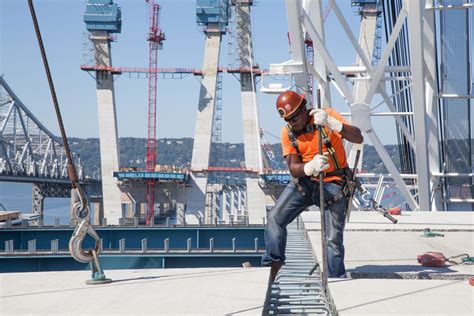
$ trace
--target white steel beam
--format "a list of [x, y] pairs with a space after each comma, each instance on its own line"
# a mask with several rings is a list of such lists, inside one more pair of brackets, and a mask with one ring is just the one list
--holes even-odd
[[401, 193], [412, 210], [414, 211], [419, 209], [418, 204], [406, 186], [397, 168], [387, 152], [379, 138], [372, 128], [371, 122], [367, 118], [370, 112], [370, 108], [367, 104], [357, 103], [351, 106], [351, 111], [352, 121], [357, 126], [368, 136], [377, 152], [399, 188]]
[[434, 6], [434, 4], [430, 4], [430, 1], [427, 1], [427, 4], [425, 8], [427, 10], [433, 11], [436, 10], [455, 10], [466, 9], [470, 9], [474, 7], [474, 3], [466, 3], [459, 5], [443, 5], [437, 4], [439, 5]]
[[[390, 37], [379, 64], [374, 73], [366, 57], [360, 59], [367, 70], [368, 75], [372, 77], [370, 85], [365, 91], [364, 103], [360, 104], [356, 109], [350, 110], [355, 114], [357, 111], [357, 117], [353, 119], [353, 123], [367, 133], [380, 157], [389, 171], [394, 175], [394, 179], [412, 210], [417, 210], [418, 206], [415, 200], [407, 188], [396, 167], [372, 127], [366, 126], [361, 121], [370, 120], [370, 116], [366, 113], [361, 117], [362, 113], [366, 112], [365, 106], [370, 103], [376, 91], [379, 91], [388, 107], [392, 112], [396, 113], [396, 110], [386, 92], [383, 77], [387, 62], [400, 31], [405, 21], [406, 12], [402, 9]], [[406, 126], [402, 121], [399, 116], [393, 116], [399, 125], [411, 146], [415, 145], [413, 139]], [[350, 29], [346, 26], [346, 32], [354, 46], [356, 46]], [[334, 12], [339, 12], [338, 16], [343, 22], [344, 20], [340, 12], [337, 8]], [[365, 55], [360, 49], [356, 49], [361, 57]], [[363, 112], [359, 110], [364, 109]]]
[[[306, 55], [304, 43], [304, 35], [301, 21], [302, 19], [302, 12], [303, 12], [300, 1], [289, 0], [285, 0], [287, 14], [289, 35], [291, 50], [292, 61], [296, 64], [301, 64], [300, 73], [294, 76], [296, 87], [299, 92], [308, 93], [309, 91], [309, 77], [306, 62]], [[293, 4], [298, 3], [298, 6]]]
[[[351, 111], [355, 125], [361, 127], [361, 130], [368, 135], [387, 168], [393, 175], [394, 180], [400, 188], [402, 194], [412, 210], [418, 210], [419, 208], [417, 203], [405, 184], [396, 167], [376, 134], [372, 129], [370, 118], [371, 113], [369, 105], [376, 91], [379, 91], [385, 99], [390, 109], [396, 114], [395, 108], [391, 102], [389, 97], [385, 90], [383, 76], [387, 69], [386, 65], [407, 16], [406, 5], [402, 9], [389, 39], [378, 67], [374, 71], [371, 66], [369, 60], [363, 50], [357, 42], [334, 1], [330, 0], [332, 6], [351, 42], [359, 56], [363, 67], [371, 80], [369, 87], [361, 102], [354, 103], [356, 99], [349, 88], [342, 73], [339, 70], [325, 46], [321, 34], [318, 33], [314, 24], [317, 20], [305, 10], [301, 11], [302, 16], [298, 14], [301, 6], [301, 1], [293, 1], [287, 0], [286, 3], [288, 18], [289, 30], [297, 30], [301, 22], [309, 34], [317, 51], [321, 57], [319, 61], [326, 66], [333, 78], [335, 86], [351, 107]], [[395, 114], [403, 131], [412, 145], [413, 140], [406, 127]], [[316, 68], [317, 62], [313, 70], [307, 65], [311, 74], [316, 74], [321, 76], [321, 70]], [[296, 78], [308, 79], [303, 72], [300, 71], [294, 74]], [[305, 36], [301, 32], [301, 38], [295, 46], [300, 47]], [[311, 6], [305, 1], [305, 7], [308, 11]], [[293, 46], [296, 39], [291, 36], [291, 42]], [[306, 61], [303, 59], [300, 66], [306, 65]], [[293, 62], [297, 60], [293, 57]], [[292, 54], [294, 51], [292, 45]], [[399, 71], [407, 71], [408, 69]]]
[[427, 0], [425, 9], [423, 25], [424, 44], [423, 51], [425, 62], [426, 79], [425, 83], [426, 93], [426, 114], [429, 119], [426, 121], [427, 127], [427, 135], [429, 171], [431, 175], [430, 180], [430, 189], [432, 198], [431, 203], [431, 211], [437, 211], [442, 210], [441, 197], [440, 190], [437, 190], [437, 179], [432, 179], [433, 175], [440, 172], [439, 160], [438, 115], [437, 105], [438, 101], [435, 95], [437, 91], [436, 78], [436, 34], [435, 15], [434, 11], [430, 11], [429, 8], [434, 6], [434, 0]]
[[385, 70], [385, 66], [387, 63], [393, 48], [401, 30], [406, 18], [407, 14], [406, 10], [404, 5], [398, 17], [388, 41], [378, 65], [372, 77], [372, 81], [370, 85], [366, 96], [363, 103], [370, 104], [371, 101], [383, 75]]
[[[373, 72], [372, 66], [368, 67], [368, 68], [364, 66], [338, 66], [339, 71], [345, 75], [350, 74], [360, 74], [365, 73], [371, 71]], [[384, 72], [389, 73], [406, 73], [411, 71], [410, 66], [385, 66], [384, 68]]]
[[[369, 13], [363, 12], [360, 28], [359, 42], [355, 37], [337, 5], [334, 0], [330, 0], [329, 2], [338, 20], [357, 54], [356, 62], [356, 66], [362, 66], [366, 68], [367, 78], [368, 80], [373, 73], [370, 59], [373, 51], [376, 25], [377, 13], [373, 12]], [[363, 146], [352, 146], [352, 143], [346, 143], [346, 152], [349, 153], [348, 158], [349, 166], [357, 168], [360, 170], [363, 162]], [[367, 92], [370, 81], [355, 81], [352, 92], [353, 91], [355, 102], [361, 102], [364, 98]], [[357, 156], [359, 157], [358, 166], [355, 166], [355, 161]], [[371, 120], [370, 116], [366, 116], [366, 120]]]
[[[329, 2], [340, 23], [353, 46], [358, 54], [359, 62], [358, 66], [365, 66], [367, 75], [371, 77], [371, 85], [361, 91], [356, 82], [354, 89], [355, 99], [369, 103], [377, 89], [380, 92], [386, 104], [392, 112], [396, 113], [396, 110], [386, 92], [384, 84], [382, 81], [388, 59], [399, 32], [404, 22], [404, 16], [400, 14], [395, 27], [385, 50], [382, 58], [374, 74], [371, 64], [368, 57], [368, 53], [373, 50], [373, 45], [369, 46], [365, 52], [361, 47], [362, 43], [357, 43], [356, 39], [353, 34], [334, 0], [330, 0]], [[417, 209], [416, 203], [412, 196], [405, 187], [403, 179], [401, 178], [397, 169], [390, 158], [385, 148], [381, 143], [375, 132], [371, 128], [367, 133], [369, 137], [373, 142], [374, 146], [387, 168], [395, 175], [394, 179], [402, 190], [405, 198], [411, 197], [407, 200], [412, 209]], [[402, 131], [412, 146], [414, 145], [413, 139], [405, 125], [399, 116], [394, 116]], [[370, 116], [365, 115], [358, 120], [370, 120]], [[361, 37], [369, 37], [370, 34], [361, 34]], [[373, 38], [374, 34], [370, 36]]]
[[[369, 39], [372, 43], [371, 45], [369, 44], [366, 50], [366, 52], [361, 48], [361, 44], [357, 40], [353, 34], [348, 24], [334, 0], [329, 0], [329, 4], [337, 17], [341, 25], [349, 39], [356, 52], [358, 56], [357, 56], [365, 67], [366, 67], [367, 71], [371, 72], [371, 63], [368, 56], [367, 57], [367, 52], [372, 52], [373, 48], [373, 36]], [[357, 66], [361, 66], [360, 63], [357, 63]], [[360, 102], [362, 100], [356, 100]], [[372, 22], [375, 23], [375, 21]]]
[[[419, 206], [407, 187], [397, 168], [390, 157], [386, 151], [378, 151], [379, 155], [395, 182], [398, 186], [401, 193], [407, 202], [412, 211], [419, 211]], [[372, 131], [366, 132], [369, 137], [374, 147], [383, 147], [383, 145], [376, 133]]]
[[[322, 57], [318, 50], [314, 50], [312, 64], [314, 65], [314, 69], [311, 67], [307, 70], [316, 78], [320, 92], [321, 103], [323, 107], [331, 107], [330, 87], [329, 82], [327, 78], [327, 72], [326, 65], [323, 63], [317, 62], [322, 59]], [[303, 8], [314, 22], [316, 31], [320, 37], [323, 43], [325, 43], [324, 21], [323, 18], [324, 13], [322, 7], [322, 0], [313, 1], [305, 0], [303, 2]], [[314, 74], [314, 70], [318, 74], [316, 75]]]
[[8, 109], [5, 117], [1, 127], [0, 128], [0, 136], [4, 131], [6, 126], [9, 119], [14, 108], [14, 103], [16, 102], [12, 102]]
[[322, 59], [318, 62], [323, 62], [327, 67], [330, 73], [334, 77], [335, 83], [342, 94], [342, 95], [347, 101], [350, 104], [354, 103], [354, 98], [350, 90], [341, 73], [338, 69], [334, 61], [331, 56], [327, 50], [323, 41], [321, 37], [317, 34], [316, 29], [313, 23], [310, 19], [311, 18], [304, 10], [303, 13], [304, 17], [303, 21], [304, 25], [310, 36], [313, 41], [313, 44], [320, 54]]
[[[28, 127], [25, 123], [23, 117], [23, 116], [20, 112], [18, 116], [19, 117], [20, 123], [23, 129], [23, 133], [25, 137], [29, 140], [24, 146], [25, 150], [27, 147], [28, 151], [28, 155], [26, 155], [32, 159], [33, 159], [33, 155], [32, 140]], [[34, 175], [37, 176], [38, 174], [37, 167], [35, 163], [33, 162], [30, 166], [32, 167]]]
[[[430, 172], [428, 156], [429, 156], [427, 139], [428, 140], [426, 117], [426, 108], [425, 110], [426, 100], [425, 94], [426, 88], [425, 81], [424, 52], [423, 20], [425, 9], [425, 0], [418, 1], [408, 1], [408, 7], [409, 37], [411, 64], [412, 70], [412, 100], [414, 115], [414, 126], [416, 149], [416, 168], [418, 176], [418, 193], [419, 204], [427, 211], [431, 210], [430, 195]], [[429, 94], [433, 95], [432, 90]]]
[[[411, 88], [411, 83], [408, 84], [403, 87], [404, 88], [399, 89], [394, 93], [390, 96], [387, 97], [391, 100], [394, 97], [398, 95], [402, 92], [410, 88]], [[371, 112], [374, 112], [376, 108], [377, 108], [382, 105], [385, 104], [385, 100], [384, 100], [373, 106], [371, 106]], [[385, 89], [384, 91], [386, 91]]]
[[[416, 150], [415, 146], [415, 142], [410, 132], [403, 121], [401, 120], [400, 115], [410, 115], [414, 114], [411, 112], [407, 112], [403, 113], [397, 112], [397, 111], [386, 91], [383, 87], [379, 86], [380, 88], [379, 90], [385, 102], [385, 103], [390, 110], [394, 116], [394, 118], [398, 124], [398, 126], [402, 131], [410, 146], [413, 150]], [[371, 113], [372, 117], [375, 113]]]

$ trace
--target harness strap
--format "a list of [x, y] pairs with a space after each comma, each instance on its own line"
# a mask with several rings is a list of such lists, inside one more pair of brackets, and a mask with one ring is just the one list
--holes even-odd
[[[314, 124], [307, 124], [302, 130], [297, 132], [293, 131], [290, 125], [288, 123], [286, 126], [288, 133], [289, 138], [293, 146], [296, 150], [301, 161], [302, 160], [302, 156], [297, 143], [297, 137], [304, 134], [313, 132], [318, 129], [317, 125], [313, 123]], [[329, 136], [324, 127], [321, 131], [322, 140], [332, 160], [336, 170], [342, 169], [337, 159], [336, 153], [330, 141]]]
[[324, 177], [341, 176], [341, 177], [346, 175], [346, 171], [344, 170], [347, 168], [342, 168], [329, 172], [324, 172]]
[[332, 160], [334, 164], [336, 169], [341, 169], [340, 165], [338, 162], [335, 150], [333, 148], [328, 135], [324, 127], [321, 130], [322, 136], [322, 140], [323, 142], [326, 146], [326, 148], [329, 153]]
[[[336, 169], [330, 172], [324, 173], [324, 177], [333, 176], [346, 176], [346, 168], [341, 168], [338, 162], [337, 158], [336, 153], [330, 141], [328, 134], [324, 128], [322, 128], [321, 131], [322, 140], [333, 162]], [[302, 155], [300, 151], [298, 146], [297, 137], [303, 134], [310, 133], [319, 129], [315, 124], [309, 124], [304, 127], [301, 131], [295, 132], [288, 123], [286, 126], [290, 142], [297, 152], [299, 158], [302, 162]], [[306, 192], [301, 184], [297, 178], [296, 185], [297, 190], [304, 199], [306, 203], [313, 205], [312, 196]], [[326, 207], [336, 203], [347, 195], [347, 190], [342, 189], [340, 193], [333, 197], [328, 201], [326, 201], [324, 207]], [[344, 182], [343, 187], [346, 186]]]
[[295, 149], [297, 152], [300, 161], [302, 161], [302, 155], [299, 149], [297, 141], [297, 135], [296, 137], [290, 125], [288, 123], [286, 126], [288, 134], [289, 139], [292, 145]]

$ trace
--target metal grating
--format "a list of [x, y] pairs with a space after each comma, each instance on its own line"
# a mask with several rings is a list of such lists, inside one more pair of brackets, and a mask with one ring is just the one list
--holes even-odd
[[[472, 41], [469, 26], [469, 10], [448, 10], [440, 12], [441, 66], [441, 94], [469, 95], [471, 86], [470, 70], [469, 65]], [[472, 158], [471, 131], [471, 98], [447, 98], [442, 100], [441, 111], [441, 118], [443, 127], [442, 140], [443, 155], [442, 159], [444, 171], [454, 173], [471, 173], [473, 164]], [[447, 198], [455, 198], [468, 199], [473, 198], [473, 187], [472, 178], [466, 177], [460, 177], [445, 180], [445, 194]], [[472, 210], [474, 206], [469, 203], [458, 203], [454, 205], [448, 202], [446, 210]], [[471, 2], [463, 0], [445, 0], [442, 5], [459, 5]]]
[[320, 271], [319, 269], [310, 274], [315, 262], [315, 258], [312, 254], [312, 248], [304, 229], [299, 225], [300, 221], [296, 220], [288, 226], [287, 252], [286, 250], [287, 259], [284, 266], [280, 270], [274, 282], [269, 287], [263, 313], [265, 315], [289, 314], [322, 315], [332, 315], [333, 313], [323, 288]]
[[[411, 64], [410, 55], [407, 24], [405, 23], [396, 42], [389, 61], [389, 66], [407, 66]], [[408, 81], [394, 81], [390, 82], [391, 93], [395, 95], [393, 99], [394, 106], [401, 112], [413, 112], [413, 107], [411, 93], [411, 88], [408, 87], [410, 82]], [[416, 173], [415, 153], [409, 144], [401, 129], [397, 127], [397, 135], [399, 147], [399, 154], [401, 173]], [[383, 12], [385, 27], [385, 41], [387, 41], [391, 33], [403, 6], [403, 0], [383, 0]], [[412, 135], [414, 134], [414, 126], [413, 117], [404, 115], [401, 119], [404, 123]], [[411, 75], [408, 71], [404, 73], [392, 74], [393, 75], [405, 76], [409, 77]]]

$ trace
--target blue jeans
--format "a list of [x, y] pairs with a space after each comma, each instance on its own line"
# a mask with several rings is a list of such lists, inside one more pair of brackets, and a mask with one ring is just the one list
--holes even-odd
[[[273, 262], [278, 261], [284, 262], [286, 258], [285, 254], [287, 235], [287, 231], [286, 227], [290, 223], [309, 206], [314, 205], [319, 206], [319, 182], [314, 182], [305, 177], [299, 180], [307, 195], [311, 196], [311, 202], [303, 198], [297, 190], [296, 184], [292, 182], [287, 185], [277, 202], [267, 214], [267, 224], [265, 232], [265, 238], [266, 252], [262, 259], [262, 266], [270, 266]], [[345, 277], [343, 234], [345, 223], [345, 215], [347, 204], [347, 198], [344, 197], [329, 207], [329, 211], [325, 210], [325, 221], [326, 237], [328, 245], [328, 277]], [[334, 182], [324, 183], [324, 194], [326, 202], [330, 200], [341, 191], [342, 186]]]

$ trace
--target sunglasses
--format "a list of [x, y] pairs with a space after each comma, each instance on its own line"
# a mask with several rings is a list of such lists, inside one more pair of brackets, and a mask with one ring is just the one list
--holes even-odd
[[305, 108], [304, 104], [302, 105], [301, 105], [299, 109], [290, 117], [284, 119], [285, 121], [286, 122], [291, 123], [295, 123], [298, 119], [299, 115], [302, 113]]

